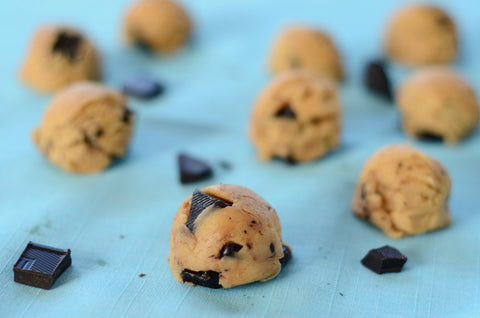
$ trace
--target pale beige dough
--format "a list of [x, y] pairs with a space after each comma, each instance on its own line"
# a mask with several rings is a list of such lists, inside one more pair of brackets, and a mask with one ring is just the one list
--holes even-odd
[[352, 203], [353, 211], [355, 215], [372, 223], [383, 230], [385, 234], [393, 238], [399, 238], [409, 235], [419, 234], [448, 226], [451, 222], [448, 202], [451, 186], [450, 178], [444, 166], [438, 161], [407, 145], [391, 145], [381, 149], [368, 160], [361, 171], [355, 190]]
[[[196, 218], [193, 230], [186, 226], [187, 219], [190, 212], [192, 196], [188, 197], [180, 206], [174, 219], [170, 237], [170, 252], [168, 260], [171, 269], [177, 281], [184, 283], [182, 275], [183, 270], [199, 272], [205, 272], [212, 271], [218, 274], [219, 287], [228, 288], [257, 281], [266, 281], [272, 279], [278, 275], [282, 268], [281, 260], [284, 256], [283, 245], [288, 246], [282, 241], [280, 221], [276, 212], [262, 197], [247, 188], [236, 185], [221, 184], [207, 187], [200, 191], [210, 196], [228, 202], [233, 205], [220, 208], [210, 205]], [[222, 256], [222, 251], [226, 245], [234, 243], [241, 247], [236, 252], [226, 256]]]
[[[268, 85], [261, 94], [253, 108], [249, 130], [250, 137], [257, 149], [260, 159], [266, 160], [277, 157], [296, 162], [309, 161], [321, 157], [338, 146], [341, 126], [341, 108], [336, 86], [333, 82], [324, 77], [318, 76], [312, 73], [303, 71], [290, 71], [281, 75]], [[284, 111], [289, 109], [294, 113], [295, 118], [288, 117], [279, 115]]]
[[134, 4], [129, 10], [126, 15], [124, 23], [124, 35], [128, 43], [138, 45], [154, 51], [158, 53], [168, 53], [184, 45], [189, 39], [192, 29], [192, 24], [189, 16], [185, 10], [176, 2], [168, 0], [141, 0]]
[[318, 30], [300, 26], [291, 26], [282, 31], [276, 39], [271, 52], [269, 63], [269, 67], [271, 71], [276, 73], [294, 69], [305, 69], [330, 78], [336, 81], [341, 81], [344, 77], [340, 54], [328, 34]]
[[99, 80], [101, 76], [100, 61], [98, 53], [93, 44], [86, 36], [76, 29], [66, 26], [45, 26], [38, 29], [34, 36], [29, 48], [25, 61], [23, 63], [20, 74], [23, 81], [35, 89], [42, 92], [52, 92], [57, 91], [75, 82], [91, 80]]
[[59, 92], [53, 99], [46, 111], [40, 126], [33, 131], [33, 138], [36, 145], [50, 162], [67, 171], [77, 173], [92, 173], [101, 171], [108, 167], [114, 160], [123, 156], [126, 152], [132, 132], [134, 117], [133, 113], [128, 110], [124, 95], [99, 84], [88, 82], [81, 82], [73, 85]]
[[441, 137], [445, 143], [455, 143], [467, 136], [477, 127], [479, 119], [479, 107], [475, 93], [468, 83], [452, 70], [445, 68], [434, 67], [420, 70], [408, 79], [401, 86], [396, 96], [396, 101], [402, 116], [404, 130], [411, 136], [420, 137], [427, 135]]
[[447, 13], [441, 9], [430, 5], [420, 4], [415, 4], [403, 8], [397, 12], [391, 19], [387, 27], [385, 38], [385, 48], [388, 55], [399, 62], [409, 65], [442, 64], [451, 62], [457, 57], [458, 46], [457, 33], [455, 25], [453, 21]]

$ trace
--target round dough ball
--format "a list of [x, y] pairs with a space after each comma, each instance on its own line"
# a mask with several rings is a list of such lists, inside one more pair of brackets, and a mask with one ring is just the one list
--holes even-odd
[[276, 157], [295, 162], [300, 162], [313, 160], [322, 156], [338, 146], [341, 126], [341, 108], [335, 84], [326, 78], [317, 76], [312, 73], [297, 71], [291, 71], [281, 75], [271, 83], [261, 94], [253, 109], [250, 126], [250, 137], [257, 149], [260, 159], [267, 160]]
[[403, 128], [410, 135], [417, 137], [437, 137], [448, 143], [454, 143], [468, 135], [476, 128], [479, 120], [479, 107], [475, 93], [468, 83], [453, 71], [445, 68], [432, 68], [419, 71], [406, 81], [400, 88], [396, 97], [398, 106], [403, 118]]
[[189, 38], [192, 27], [190, 19], [185, 10], [178, 3], [168, 0], [141, 0], [134, 5], [127, 13], [124, 24], [124, 31], [127, 42], [134, 44], [146, 49], [152, 50], [158, 53], [167, 53], [172, 51], [185, 44]]
[[127, 107], [124, 95], [99, 84], [88, 82], [81, 82], [73, 85], [58, 93], [48, 107], [40, 126], [33, 131], [33, 139], [40, 151], [54, 164], [67, 171], [77, 173], [94, 173], [105, 169], [116, 159], [122, 157], [126, 152], [131, 136], [134, 118], [133, 114]]
[[391, 20], [387, 28], [385, 46], [388, 55], [399, 62], [409, 65], [440, 64], [452, 62], [456, 58], [458, 49], [456, 29], [455, 24], [445, 11], [430, 5], [416, 4], [404, 8], [396, 13]]
[[101, 76], [100, 63], [99, 56], [92, 42], [84, 35], [79, 31], [67, 26], [43, 26], [35, 34], [28, 53], [21, 70], [21, 77], [23, 81], [37, 90], [43, 92], [54, 92], [76, 82], [90, 80], [99, 80]]
[[304, 27], [293, 26], [286, 29], [278, 36], [272, 50], [269, 63], [270, 70], [273, 72], [280, 72], [295, 69], [305, 69], [321, 75], [327, 76], [337, 81], [341, 81], [344, 77], [341, 62], [341, 58], [331, 38], [325, 33], [317, 30]]
[[170, 246], [169, 265], [177, 281], [190, 284], [199, 285], [212, 288], [227, 288], [258, 281], [267, 281], [277, 276], [281, 270], [283, 264], [291, 254], [291, 249], [281, 240], [281, 228], [280, 221], [276, 212], [264, 199], [252, 191], [242, 186], [221, 184], [204, 188], [200, 191], [196, 191], [181, 204], [173, 221], [170, 238]]
[[354, 194], [352, 204], [353, 211], [356, 216], [369, 221], [383, 230], [385, 234], [393, 238], [399, 238], [409, 235], [419, 234], [448, 226], [451, 222], [448, 203], [451, 186], [450, 178], [446, 170], [440, 162], [409, 146], [403, 145], [393, 145], [382, 148], [367, 161], [362, 170]]

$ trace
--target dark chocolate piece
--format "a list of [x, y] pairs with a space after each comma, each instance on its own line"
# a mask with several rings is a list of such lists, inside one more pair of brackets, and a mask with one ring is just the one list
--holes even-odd
[[73, 62], [77, 56], [79, 44], [80, 44], [82, 40], [81, 35], [68, 33], [63, 31], [59, 33], [55, 42], [52, 49], [52, 53], [59, 53], [68, 58], [70, 62]]
[[292, 253], [291, 248], [286, 245], [282, 245], [283, 252], [284, 256], [279, 260], [281, 264], [283, 264], [287, 262], [291, 259], [292, 255]]
[[123, 87], [123, 91], [127, 94], [138, 98], [145, 99], [150, 99], [159, 95], [164, 92], [165, 88], [161, 83], [151, 78], [145, 77], [134, 77], [124, 82]]
[[278, 117], [291, 119], [295, 119], [296, 117], [295, 113], [291, 108], [289, 104], [286, 104], [275, 113], [275, 117]]
[[193, 271], [186, 269], [184, 269], [181, 274], [183, 281], [193, 283], [193, 284], [202, 286], [215, 289], [222, 288], [223, 286], [219, 284], [219, 273], [214, 271]]
[[198, 190], [195, 190], [192, 196], [192, 200], [188, 217], [187, 218], [186, 225], [193, 233], [194, 227], [194, 223], [197, 217], [208, 207], [212, 205], [216, 208], [223, 208], [227, 206], [231, 206], [233, 204], [210, 196]]
[[364, 80], [366, 85], [369, 90], [382, 96], [388, 99], [388, 100], [392, 100], [393, 96], [390, 83], [384, 69], [384, 63], [381, 61], [373, 61], [368, 64], [365, 72], [365, 76]]
[[178, 158], [178, 162], [180, 175], [180, 183], [185, 184], [190, 183], [202, 180], [211, 177], [212, 173], [213, 173], [212, 169], [209, 165], [204, 162], [200, 160], [185, 154], [179, 154]]
[[125, 108], [122, 118], [122, 121], [126, 124], [130, 124], [132, 115], [133, 115], [133, 112], [127, 108]]
[[270, 250], [273, 254], [275, 250], [274, 244], [272, 242], [270, 245]]
[[423, 141], [434, 142], [443, 142], [443, 136], [435, 133], [425, 131], [423, 132], [419, 132], [421, 133], [417, 134], [417, 138], [423, 140]]
[[242, 249], [243, 247], [243, 246], [236, 243], [229, 243], [225, 245], [224, 245], [220, 251], [219, 256], [219, 258], [225, 257], [234, 257], [236, 253]]
[[366, 256], [360, 262], [366, 267], [378, 274], [393, 272], [400, 272], [408, 259], [396, 249], [387, 245], [382, 247], [375, 249], [370, 250]]
[[50, 289], [57, 279], [71, 264], [71, 253], [70, 249], [64, 250], [29, 242], [28, 244], [15, 264], [13, 268], [14, 274], [14, 281], [20, 283], [44, 289]]

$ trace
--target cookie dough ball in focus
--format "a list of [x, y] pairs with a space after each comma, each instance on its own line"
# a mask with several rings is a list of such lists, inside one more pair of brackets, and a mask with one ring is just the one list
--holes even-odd
[[341, 81], [344, 77], [341, 62], [341, 58], [332, 40], [327, 34], [317, 30], [303, 27], [289, 27], [280, 34], [274, 43], [270, 58], [269, 65], [272, 72], [280, 72], [295, 69], [305, 69], [321, 75], [327, 76], [337, 81]]
[[320, 157], [338, 146], [341, 122], [341, 108], [335, 84], [326, 78], [302, 71], [292, 71], [281, 75], [270, 84], [261, 94], [253, 110], [250, 125], [250, 137], [257, 149], [260, 159], [266, 160], [276, 157], [295, 162], [309, 161]]
[[90, 80], [99, 80], [101, 74], [99, 57], [95, 48], [91, 41], [78, 31], [72, 28], [64, 26], [46, 26], [39, 29], [35, 34], [28, 53], [21, 70], [21, 79], [38, 91], [47, 92], [51, 92], [56, 91], [76, 82]]
[[458, 49], [457, 40], [456, 28], [454, 23], [447, 13], [436, 7], [428, 5], [411, 5], [397, 12], [391, 20], [387, 28], [386, 39], [386, 50], [388, 55], [399, 62], [409, 65], [440, 64], [452, 62], [456, 58]]
[[117, 158], [122, 157], [126, 152], [131, 136], [134, 117], [133, 113], [128, 110], [125, 97], [121, 94], [98, 84], [86, 82], [81, 82], [73, 85], [58, 93], [48, 107], [40, 126], [33, 131], [33, 139], [40, 151], [54, 164], [67, 171], [77, 173], [94, 173], [105, 169]]
[[409, 134], [415, 137], [434, 137], [439, 138], [448, 143], [454, 143], [468, 135], [475, 129], [479, 120], [479, 107], [475, 93], [468, 83], [453, 71], [446, 68], [439, 68], [435, 67], [419, 71], [406, 81], [400, 88], [396, 97], [397, 103], [403, 118], [403, 128]]
[[409, 235], [419, 234], [448, 226], [451, 222], [448, 204], [451, 183], [448, 173], [440, 162], [409, 146], [403, 145], [393, 145], [381, 149], [370, 158], [362, 169], [354, 194], [352, 206], [355, 215], [369, 221], [383, 230], [385, 234], [393, 238], [399, 238]]
[[252, 191], [242, 186], [221, 184], [207, 187], [199, 191], [197, 190], [181, 204], [173, 221], [170, 238], [170, 246], [169, 265], [177, 281], [197, 285], [213, 288], [227, 288], [258, 281], [267, 281], [277, 276], [281, 270], [282, 266], [291, 256], [291, 250], [286, 244], [282, 242], [280, 221], [276, 212], [265, 200]]
[[140, 47], [160, 53], [167, 53], [172, 51], [185, 44], [190, 36], [192, 26], [188, 15], [184, 9], [177, 3], [169, 0], [141, 0], [134, 5], [128, 12], [125, 19], [124, 31], [127, 42], [137, 45]]

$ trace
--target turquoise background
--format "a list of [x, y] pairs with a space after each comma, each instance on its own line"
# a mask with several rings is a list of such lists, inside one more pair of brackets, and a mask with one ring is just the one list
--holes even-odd
[[[400, 317], [480, 317], [480, 140], [478, 132], [457, 146], [413, 141], [415, 145], [444, 163], [454, 180], [451, 201], [453, 224], [447, 229], [396, 241], [388, 238], [379, 230], [353, 217], [350, 208], [350, 201], [357, 176], [365, 160], [380, 146], [408, 140], [399, 129], [398, 113], [392, 105], [366, 92], [362, 86], [361, 73], [366, 61], [381, 54], [380, 42], [386, 21], [401, 1], [240, 1], [182, 0], [195, 20], [195, 37], [190, 46], [169, 57], [151, 57], [124, 46], [119, 35], [121, 20], [129, 1], [0, 0], [0, 140], [2, 147], [0, 153], [0, 317]], [[168, 87], [166, 95], [151, 101], [129, 100], [138, 118], [128, 158], [101, 174], [86, 176], [68, 174], [50, 165], [34, 147], [30, 137], [31, 131], [39, 122], [51, 96], [37, 94], [19, 82], [17, 73], [33, 31], [44, 22], [68, 22], [81, 28], [95, 41], [103, 57], [105, 82], [116, 88], [130, 75], [145, 73], [161, 78]], [[321, 27], [331, 33], [343, 55], [348, 79], [340, 88], [344, 111], [342, 145], [336, 152], [319, 161], [293, 166], [277, 162], [259, 162], [245, 133], [251, 107], [260, 91], [271, 78], [265, 66], [272, 39], [282, 27], [291, 22], [301, 22]], [[197, 188], [220, 182], [242, 184], [259, 193], [277, 209], [283, 226], [283, 238], [293, 246], [293, 259], [275, 280], [224, 290], [213, 290], [179, 284], [174, 280], [167, 263], [170, 226], [179, 203]], [[12, 267], [29, 240], [72, 250], [73, 265], [49, 291], [14, 283]], [[462, 53], [455, 67], [480, 91], [480, 17], [476, 1], [437, 1], [449, 10], [459, 25]], [[364, 268], [359, 261], [368, 250], [385, 244], [394, 245], [410, 258], [402, 273], [379, 276]], [[185, 187], [178, 183], [176, 153], [185, 151], [209, 161], [215, 166], [215, 178]], [[410, 71], [394, 64], [390, 70], [396, 84]], [[221, 170], [219, 163], [222, 159], [231, 162], [233, 170]]]

